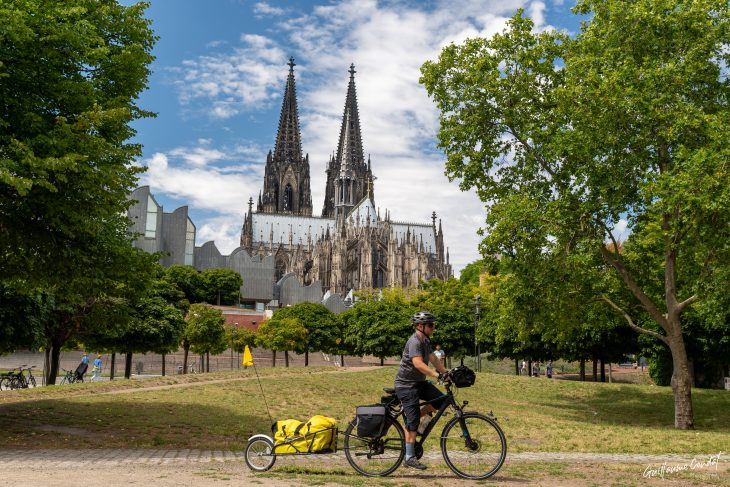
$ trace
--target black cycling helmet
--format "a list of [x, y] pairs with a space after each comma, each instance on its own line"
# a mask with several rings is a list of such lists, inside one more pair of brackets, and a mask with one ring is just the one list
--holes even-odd
[[434, 323], [436, 321], [436, 317], [432, 314], [424, 311], [420, 311], [413, 315], [412, 320], [412, 324], [414, 325], [430, 323]]

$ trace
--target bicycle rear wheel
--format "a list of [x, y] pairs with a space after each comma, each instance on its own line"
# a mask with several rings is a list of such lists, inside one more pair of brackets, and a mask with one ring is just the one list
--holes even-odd
[[405, 436], [402, 426], [392, 418], [386, 417], [386, 434], [379, 438], [361, 438], [357, 436], [356, 426], [356, 420], [351, 421], [345, 432], [344, 446], [346, 457], [351, 466], [359, 473], [367, 477], [387, 476], [398, 468], [403, 460], [405, 453]]
[[493, 418], [475, 412], [463, 413], [465, 431], [463, 430], [458, 417], [452, 418], [444, 427], [441, 438], [441, 448], [444, 459], [451, 470], [462, 478], [475, 479], [485, 479], [495, 474], [502, 466], [506, 457], [507, 445], [504, 433]]

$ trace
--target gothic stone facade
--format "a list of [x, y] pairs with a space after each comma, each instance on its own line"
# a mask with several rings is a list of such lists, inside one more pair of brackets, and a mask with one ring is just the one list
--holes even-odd
[[274, 256], [277, 280], [291, 271], [306, 285], [319, 281], [323, 291], [344, 294], [354, 289], [391, 287], [416, 287], [420, 281], [433, 278], [447, 279], [452, 273], [441, 225], [433, 212], [431, 224], [408, 223], [393, 221], [388, 210], [381, 216], [374, 203], [373, 177], [370, 158], [365, 160], [362, 142], [353, 66], [349, 69], [350, 77], [337, 150], [329, 160], [324, 204], [321, 217], [312, 216], [308, 155], [302, 156], [293, 64], [291, 59], [274, 151], [268, 154], [262, 191], [255, 212], [250, 198], [241, 233], [241, 245], [252, 256]]

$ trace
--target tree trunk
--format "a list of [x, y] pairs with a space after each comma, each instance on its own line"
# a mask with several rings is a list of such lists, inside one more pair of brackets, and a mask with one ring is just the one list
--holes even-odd
[[288, 351], [285, 351], [285, 367], [289, 368], [289, 356]]
[[462, 366], [464, 365], [464, 361], [463, 357], [461, 357], [460, 364]]
[[112, 353], [111, 355], [110, 366], [111, 364], [110, 373], [110, 381], [114, 381], [115, 369], [115, 363], [116, 353]]
[[56, 343], [54, 342], [51, 347], [51, 357], [50, 361], [47, 385], [55, 385], [58, 372], [59, 362], [60, 355], [61, 343]]
[[344, 367], [345, 365], [344, 359], [344, 355], [342, 353], [340, 356], [340, 361], [341, 367]]
[[206, 372], [210, 373], [210, 353], [208, 352], [206, 352]]
[[600, 358], [600, 378], [601, 382], [606, 382], [605, 366], [605, 362], [603, 358]]
[[679, 429], [694, 429], [693, 412], [693, 408], [691, 396], [691, 378], [689, 370], [689, 364], [684, 341], [681, 333], [681, 329], [678, 326], [676, 329], [680, 330], [675, 336], [667, 336], [672, 355], [673, 365], [673, 372], [671, 380], [671, 384], [674, 395], [675, 415], [675, 427]]
[[187, 374], [188, 364], [189, 342], [188, 340], [184, 340], [183, 345], [184, 351], [183, 368], [182, 372], [183, 374]]
[[308, 356], [308, 351], [309, 350], [305, 351], [305, 367], [309, 365], [309, 359], [308, 361], [309, 355]]
[[586, 360], [581, 358], [579, 362], [580, 366], [580, 380], [585, 382], [586, 378], [586, 369], [585, 365]]
[[202, 373], [205, 371], [205, 364], [204, 355], [202, 352], [199, 357], [199, 372]]
[[527, 370], [529, 378], [530, 377], [532, 377], [532, 360], [528, 360], [528, 370]]
[[47, 345], [45, 348], [44, 355], [44, 369], [43, 373], [44, 381], [44, 386], [48, 384], [49, 372], [50, 366], [49, 368], [50, 362], [50, 349]]
[[166, 374], [166, 355], [167, 354], [163, 353], [161, 355], [162, 360], [161, 361], [161, 375], [164, 377]]
[[521, 375], [520, 374], [519, 364], [519, 360], [517, 359], [515, 359], [515, 371], [517, 376]]
[[596, 357], [594, 356], [592, 360], [593, 364], [593, 381], [596, 382], [598, 381], [598, 361]]
[[125, 357], [125, 376], [124, 374], [125, 379], [131, 379], [132, 359], [133, 354], [128, 352]]
[[272, 367], [275, 367], [276, 363], [276, 351], [272, 349]]

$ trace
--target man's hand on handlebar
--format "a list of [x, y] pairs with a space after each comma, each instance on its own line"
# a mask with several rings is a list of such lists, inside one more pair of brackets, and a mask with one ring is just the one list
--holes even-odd
[[444, 372], [440, 372], [438, 377], [438, 381], [441, 383], [450, 383], [451, 381], [450, 375], [448, 371]]

